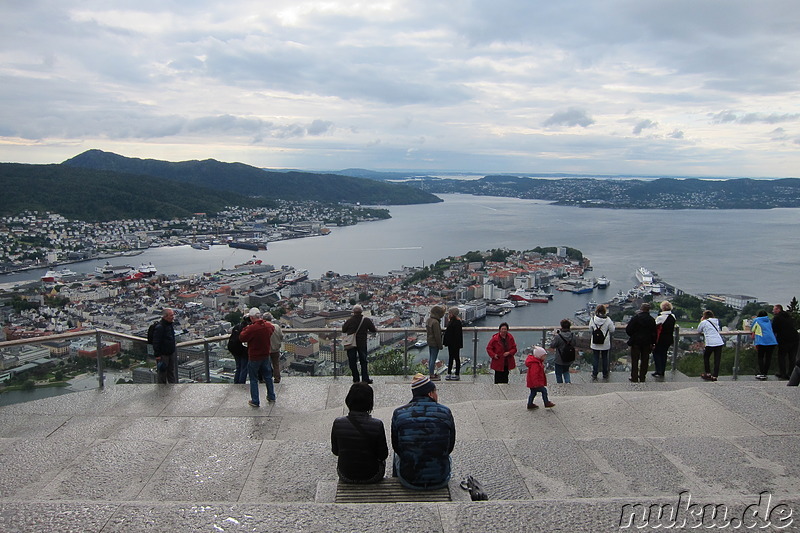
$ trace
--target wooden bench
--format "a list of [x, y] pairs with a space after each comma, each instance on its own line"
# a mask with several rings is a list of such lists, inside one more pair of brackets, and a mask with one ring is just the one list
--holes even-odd
[[338, 482], [336, 492], [335, 503], [386, 503], [409, 502], [448, 502], [452, 500], [448, 486], [433, 490], [420, 490], [408, 489], [401, 484], [398, 478], [389, 477], [376, 484], [349, 484]]

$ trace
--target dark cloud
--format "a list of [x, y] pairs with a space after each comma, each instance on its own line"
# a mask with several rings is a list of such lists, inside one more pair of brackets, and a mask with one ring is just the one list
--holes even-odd
[[748, 124], [757, 123], [774, 124], [788, 122], [794, 122], [800, 120], [800, 114], [796, 113], [785, 113], [781, 114], [773, 113], [768, 114], [764, 113], [755, 113], [737, 114], [731, 111], [722, 111], [710, 116], [713, 124], [718, 124], [731, 123]]
[[545, 120], [543, 124], [545, 127], [556, 126], [564, 126], [571, 127], [580, 126], [585, 128], [595, 123], [593, 119], [589, 117], [587, 111], [575, 108], [572, 108], [567, 110], [558, 112], [555, 113]]

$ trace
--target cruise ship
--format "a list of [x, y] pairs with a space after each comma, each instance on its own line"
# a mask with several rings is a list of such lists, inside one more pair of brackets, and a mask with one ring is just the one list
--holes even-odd
[[608, 278], [604, 276], [601, 276], [595, 279], [595, 286], [599, 289], [605, 289], [609, 286], [610, 282]]
[[508, 300], [542, 303], [548, 303], [553, 296], [546, 293], [536, 292], [531, 291], [521, 288], [508, 295]]
[[642, 284], [652, 284], [654, 280], [654, 274], [649, 270], [644, 267], [639, 267], [635, 273], [637, 280]]

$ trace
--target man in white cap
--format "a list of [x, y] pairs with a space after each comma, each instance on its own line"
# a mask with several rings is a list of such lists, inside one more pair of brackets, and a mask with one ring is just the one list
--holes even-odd
[[251, 324], [242, 330], [239, 337], [242, 342], [246, 342], [248, 347], [248, 369], [250, 384], [251, 399], [248, 403], [253, 407], [260, 407], [258, 384], [259, 372], [266, 382], [267, 390], [267, 400], [273, 403], [276, 399], [272, 375], [272, 367], [270, 359], [270, 352], [271, 348], [270, 339], [274, 329], [272, 325], [262, 319], [261, 311], [254, 307], [248, 312]]
[[450, 409], [439, 403], [436, 387], [429, 377], [419, 373], [413, 377], [411, 387], [413, 396], [411, 402], [395, 410], [393, 414], [391, 429], [392, 445], [394, 452], [394, 463], [393, 474], [400, 479], [401, 484], [411, 489], [431, 490], [441, 488], [447, 485], [451, 474], [450, 454], [454, 449], [456, 433], [454, 420]]

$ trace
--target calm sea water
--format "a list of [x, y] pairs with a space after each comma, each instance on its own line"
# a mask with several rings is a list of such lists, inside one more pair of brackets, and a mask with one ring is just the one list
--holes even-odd
[[[542, 246], [568, 246], [580, 249], [592, 260], [595, 276], [604, 275], [611, 280], [608, 299], [620, 289], [627, 290], [635, 284], [634, 270], [642, 265], [660, 274], [665, 281], [693, 294], [713, 292], [750, 295], [772, 303], [788, 303], [792, 296], [800, 296], [800, 237], [795, 229], [800, 221], [800, 209], [744, 210], [612, 210], [554, 206], [542, 201], [460, 195], [442, 195], [444, 203], [391, 207], [392, 219], [333, 229], [331, 235], [270, 243], [269, 250], [255, 253], [216, 245], [206, 252], [186, 246], [148, 250], [136, 257], [118, 257], [111, 263], [136, 265], [151, 260], [161, 273], [188, 274], [213, 271], [241, 263], [255, 255], [267, 263], [308, 269], [313, 278], [328, 272], [384, 274], [402, 266], [421, 266], [443, 257], [499, 247], [521, 250]], [[39, 278], [44, 269], [0, 277], [0, 282]], [[91, 272], [102, 260], [69, 265], [74, 271]]]

